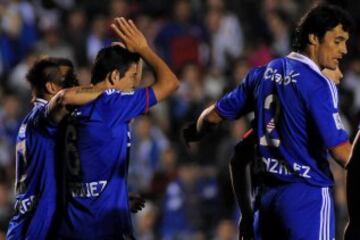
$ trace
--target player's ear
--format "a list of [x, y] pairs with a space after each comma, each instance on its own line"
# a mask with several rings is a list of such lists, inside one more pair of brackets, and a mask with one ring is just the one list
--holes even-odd
[[118, 81], [120, 80], [120, 75], [119, 71], [115, 69], [115, 70], [112, 71], [109, 76], [109, 81], [111, 85], [113, 85]]
[[308, 37], [308, 39], [311, 45], [317, 45], [319, 44], [319, 40], [318, 36], [317, 36], [314, 34], [309, 34]]
[[45, 83], [45, 88], [46, 92], [48, 92], [50, 94], [55, 95], [58, 91], [58, 87], [56, 87], [54, 83], [50, 81], [49, 81]]

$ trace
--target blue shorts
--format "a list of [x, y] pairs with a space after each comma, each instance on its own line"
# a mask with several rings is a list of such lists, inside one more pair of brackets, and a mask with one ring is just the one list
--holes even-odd
[[290, 183], [277, 186], [266, 187], [262, 189], [259, 197], [255, 211], [254, 227], [256, 240], [311, 240], [331, 240], [335, 239], [335, 213], [333, 199], [331, 191], [328, 187], [323, 188], [317, 187], [302, 183]]

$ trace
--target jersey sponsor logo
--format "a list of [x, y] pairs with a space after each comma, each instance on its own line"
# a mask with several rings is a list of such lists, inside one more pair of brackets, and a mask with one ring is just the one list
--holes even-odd
[[288, 85], [288, 84], [297, 82], [296, 77], [300, 76], [300, 73], [299, 73], [292, 71], [287, 75], [283, 76], [282, 74], [278, 73], [278, 69], [274, 69], [270, 67], [268, 67], [265, 72], [264, 75], [264, 79], [266, 80], [270, 80], [278, 84]]
[[307, 178], [311, 178], [310, 174], [309, 173], [311, 169], [309, 166], [303, 165], [296, 163], [293, 164], [292, 167], [289, 167], [284, 160], [275, 159], [271, 158], [264, 158], [263, 156], [262, 161], [265, 165], [265, 171], [270, 173], [282, 175], [293, 175], [295, 174], [302, 177]]
[[95, 197], [99, 197], [100, 195], [104, 190], [107, 184], [107, 180], [99, 180], [101, 181], [87, 182], [89, 183], [75, 182], [69, 183], [69, 189], [72, 196], [73, 197], [81, 197], [86, 198]]
[[343, 124], [339, 113], [334, 113], [333, 116], [334, 121], [337, 129], [340, 130], [345, 130], [344, 126]]
[[115, 93], [120, 93], [120, 91], [115, 89], [107, 89], [106, 91], [105, 89], [105, 93], [108, 95], [111, 95]]
[[20, 200], [16, 200], [15, 206], [15, 210], [21, 214], [24, 214], [32, 210], [35, 206], [37, 202], [37, 197], [36, 199], [35, 195], [31, 195], [30, 197]]
[[107, 89], [106, 91], [105, 89], [105, 93], [108, 95], [111, 95], [115, 93], [121, 94], [122, 96], [129, 95], [134, 95], [135, 91], [131, 90], [132, 91], [124, 91], [124, 92], [114, 89]]

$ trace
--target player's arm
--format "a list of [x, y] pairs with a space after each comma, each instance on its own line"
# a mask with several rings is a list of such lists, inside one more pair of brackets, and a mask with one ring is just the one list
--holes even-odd
[[214, 104], [204, 110], [199, 117], [196, 122], [191, 123], [186, 127], [183, 130], [183, 137], [186, 143], [198, 141], [200, 140], [206, 135], [214, 130], [218, 124], [222, 122], [223, 120], [217, 111], [216, 108], [215, 104]]
[[348, 141], [334, 147], [330, 149], [330, 153], [336, 162], [344, 168], [347, 168], [347, 166], [349, 163], [349, 162], [351, 155], [352, 147], [349, 141]]
[[[348, 142], [343, 143], [345, 144], [341, 144], [329, 150], [332, 156], [342, 167], [346, 167], [348, 163], [350, 157], [351, 149], [351, 144]], [[335, 70], [328, 69], [326, 68], [322, 70], [322, 74], [332, 81], [336, 84], [339, 84], [343, 76], [342, 72], [338, 66]]]
[[80, 106], [88, 103], [96, 99], [105, 89], [96, 88], [92, 86], [79, 86], [81, 87], [76, 87], [65, 89], [60, 90], [50, 101], [47, 107], [47, 115], [49, 119], [53, 122], [57, 123], [61, 121], [66, 114], [68, 114], [67, 106], [71, 106], [72, 105], [76, 106]]
[[243, 139], [234, 148], [234, 153], [230, 161], [229, 168], [232, 187], [233, 192], [235, 196], [241, 211], [241, 217], [239, 233], [239, 239], [244, 240], [253, 239], [253, 211], [251, 193], [251, 183], [250, 162], [254, 159], [255, 155], [255, 151], [254, 147], [256, 142], [255, 134], [251, 128]]
[[132, 20], [126, 20], [123, 18], [116, 18], [114, 23], [111, 26], [117, 35], [122, 39], [126, 46], [129, 51], [138, 53], [150, 66], [154, 69], [157, 81], [152, 85], [157, 101], [160, 101], [166, 98], [176, 91], [179, 86], [179, 82], [177, 78], [167, 65], [149, 46], [143, 34], [135, 25]]

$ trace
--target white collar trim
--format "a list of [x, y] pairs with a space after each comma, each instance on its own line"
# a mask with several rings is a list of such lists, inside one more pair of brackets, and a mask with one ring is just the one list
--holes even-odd
[[287, 57], [291, 59], [299, 61], [307, 65], [312, 69], [322, 75], [322, 74], [319, 67], [315, 64], [315, 62], [308, 57], [304, 55], [297, 52], [291, 52]]
[[47, 100], [40, 98], [36, 98], [34, 104], [37, 105], [45, 105], [49, 102]]

